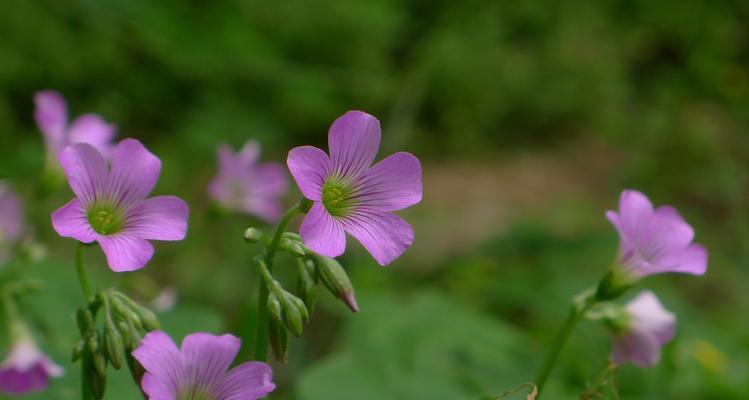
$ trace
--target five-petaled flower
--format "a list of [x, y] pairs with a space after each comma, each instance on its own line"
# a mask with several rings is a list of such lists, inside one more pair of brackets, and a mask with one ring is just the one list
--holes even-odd
[[621, 194], [619, 212], [609, 211], [605, 215], [618, 231], [620, 238], [619, 254], [617, 265], [634, 278], [639, 278], [653, 274], [667, 272], [678, 272], [699, 275], [706, 273], [708, 255], [707, 250], [699, 244], [693, 243], [694, 231], [674, 208], [665, 205], [655, 209], [647, 197], [638, 191], [626, 190]]
[[260, 153], [260, 145], [254, 140], [248, 141], [236, 155], [229, 146], [224, 144], [219, 146], [217, 154], [219, 165], [219, 170], [216, 176], [210, 183], [208, 189], [211, 198], [230, 210], [257, 216], [268, 222], [274, 222], [281, 216], [282, 210], [280, 199], [287, 191], [288, 187], [285, 173], [282, 166], [276, 163], [268, 163], [258, 164]]
[[0, 180], [0, 263], [3, 263], [7, 258], [11, 247], [19, 240], [22, 230], [21, 201], [15, 192], [4, 182]]
[[301, 225], [300, 232], [305, 244], [314, 251], [325, 256], [336, 257], [343, 253], [346, 245], [345, 232], [353, 236], [364, 246], [380, 265], [386, 265], [398, 257], [412, 244], [414, 235], [412, 228], [406, 221], [391, 213], [419, 203], [422, 197], [421, 166], [417, 158], [408, 152], [395, 153], [372, 166], [380, 144], [380, 122], [371, 115], [358, 111], [351, 111], [336, 119], [329, 131], [328, 141], [330, 157], [321, 149], [310, 146], [297, 147], [290, 151], [287, 162], [290, 171], [304, 196], [315, 203]]
[[67, 146], [76, 143], [87, 143], [93, 146], [108, 158], [113, 148], [112, 142], [116, 134], [116, 126], [108, 123], [101, 117], [95, 114], [83, 114], [68, 124], [68, 111], [66, 101], [58, 92], [50, 90], [36, 92], [34, 97], [35, 105], [34, 117], [39, 128], [43, 134], [48, 154], [51, 160], [55, 160], [58, 154]]
[[28, 392], [45, 390], [48, 384], [49, 378], [62, 376], [63, 372], [61, 367], [49, 360], [39, 349], [29, 335], [24, 335], [13, 342], [8, 355], [0, 366], [0, 391], [14, 395], [20, 395]]
[[659, 361], [661, 354], [661, 348], [672, 339], [675, 333], [676, 318], [674, 314], [666, 310], [654, 294], [649, 291], [645, 291], [625, 305], [624, 321], [619, 328], [613, 331], [614, 341], [613, 359], [618, 364], [629, 362], [642, 368], [654, 365]]
[[240, 348], [240, 340], [232, 335], [217, 336], [206, 333], [194, 333], [186, 336], [179, 349], [169, 336], [161, 331], [154, 331], [147, 334], [132, 354], [146, 370], [141, 383], [142, 388], [151, 400], [251, 400], [263, 398], [276, 388], [272, 380], [272, 370], [267, 364], [260, 362], [247, 362], [228, 370]]
[[52, 224], [57, 233], [64, 237], [70, 237], [84, 243], [98, 242], [105, 254], [110, 268], [118, 272], [141, 269], [151, 258], [155, 249], [147, 240], [183, 240], [187, 231], [188, 206], [184, 201], [174, 196], [147, 197], [154, 187], [160, 174], [161, 162], [138, 141], [133, 139], [124, 139], [114, 149], [110, 168], [102, 154], [89, 144], [80, 143], [69, 146], [59, 154], [60, 162], [76, 198], [52, 214]]

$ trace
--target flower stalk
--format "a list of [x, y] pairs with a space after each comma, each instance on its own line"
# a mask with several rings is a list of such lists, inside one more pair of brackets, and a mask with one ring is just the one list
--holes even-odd
[[88, 304], [92, 303], [94, 300], [94, 295], [91, 289], [87, 275], [85, 269], [83, 261], [83, 251], [84, 243], [78, 242], [76, 249], [75, 258], [77, 275], [79, 283], [85, 299]]

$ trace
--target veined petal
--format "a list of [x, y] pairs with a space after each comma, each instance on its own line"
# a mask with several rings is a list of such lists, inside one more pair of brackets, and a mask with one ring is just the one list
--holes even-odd
[[[170, 337], [164, 331], [152, 331], [145, 335], [137, 349], [132, 352], [133, 357], [142, 365], [147, 372], [143, 379], [143, 388], [151, 398], [162, 399], [173, 399], [179, 389], [187, 381], [187, 374], [183, 366], [180, 352]], [[169, 395], [173, 397], [164, 397]]]
[[624, 190], [620, 197], [619, 216], [619, 227], [620, 231], [632, 240], [639, 237], [647, 227], [649, 221], [653, 213], [653, 206], [649, 199], [642, 193], [634, 190]]
[[328, 137], [331, 166], [331, 173], [342, 179], [350, 178], [354, 179], [371, 166], [379, 149], [381, 134], [379, 122], [375, 117], [360, 111], [349, 111], [334, 121], [330, 128]]
[[34, 97], [35, 106], [34, 117], [38, 127], [42, 132], [46, 140], [47, 146], [56, 154], [64, 148], [65, 144], [65, 132], [67, 124], [68, 114], [67, 105], [65, 100], [58, 92], [50, 90], [44, 90], [36, 93]]
[[84, 114], [75, 119], [71, 124], [69, 128], [69, 140], [71, 144], [76, 143], [88, 143], [95, 147], [106, 157], [111, 156], [112, 145], [111, 143], [116, 134], [116, 125], [107, 123], [101, 116], [94, 114]]
[[182, 240], [186, 236], [189, 210], [188, 205], [180, 198], [173, 196], [156, 196], [142, 201], [131, 208], [125, 218], [125, 233], [145, 239], [156, 240]]
[[365, 172], [356, 184], [357, 188], [352, 195], [360, 205], [384, 211], [396, 211], [418, 203], [422, 198], [422, 179], [421, 166], [419, 160], [411, 154], [406, 152], [399, 152], [384, 159]]
[[161, 172], [161, 161], [151, 153], [138, 141], [134, 139], [125, 139], [118, 144], [114, 151], [109, 182], [108, 194], [122, 206], [128, 207], [145, 198], [153, 189]]
[[52, 213], [52, 224], [54, 229], [60, 236], [73, 238], [84, 243], [91, 243], [96, 239], [96, 235], [87, 219], [83, 205], [78, 198], [72, 200], [67, 204]]
[[659, 361], [661, 354], [661, 346], [654, 335], [643, 332], [633, 331], [624, 335], [614, 337], [613, 359], [618, 364], [629, 362], [641, 368], [649, 367], [654, 365]]
[[407, 248], [413, 243], [414, 233], [412, 227], [401, 218], [393, 214], [373, 209], [361, 208], [352, 211], [352, 214], [340, 220], [346, 231], [357, 239], [375, 259], [380, 265], [385, 266], [404, 253]]
[[59, 161], [67, 177], [69, 185], [78, 198], [82, 201], [84, 207], [90, 203], [104, 195], [108, 176], [108, 168], [106, 160], [103, 157], [91, 144], [79, 143], [66, 147], [59, 155]]
[[315, 147], [309, 146], [302, 146], [294, 148], [290, 151], [287, 159], [287, 165], [300, 190], [306, 198], [315, 201], [321, 201], [322, 189], [330, 169], [330, 162], [328, 156], [321, 150]]
[[127, 234], [121, 233], [107, 236], [101, 235], [97, 235], [97, 241], [105, 254], [110, 269], [116, 272], [125, 272], [137, 270], [143, 268], [152, 257], [154, 252], [153, 246], [145, 239]]
[[675, 251], [679, 251], [689, 245], [694, 237], [694, 231], [674, 208], [669, 206], [662, 206], [655, 210], [647, 226], [641, 233], [637, 240], [640, 251], [651, 261], [658, 264], [663, 257], [667, 257]]
[[342, 224], [328, 213], [320, 202], [315, 202], [313, 206], [307, 214], [300, 227], [300, 233], [305, 245], [315, 252], [328, 257], [335, 257], [340, 256], [344, 252], [346, 244], [345, 234]]
[[227, 334], [219, 336], [206, 333], [193, 333], [184, 338], [181, 348], [182, 359], [189, 376], [190, 383], [197, 388], [201, 388], [211, 393], [215, 393], [219, 388], [221, 378], [229, 368], [240, 347], [240, 341], [237, 337]]
[[247, 362], [236, 367], [228, 373], [218, 392], [217, 398], [221, 400], [254, 400], [262, 398], [275, 389], [275, 385], [272, 381], [273, 371], [267, 364], [260, 362]]

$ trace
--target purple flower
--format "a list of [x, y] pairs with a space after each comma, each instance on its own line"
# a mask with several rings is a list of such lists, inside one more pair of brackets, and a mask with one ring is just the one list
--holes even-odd
[[234, 154], [228, 145], [221, 145], [218, 150], [219, 171], [217, 175], [210, 183], [208, 189], [210, 197], [230, 210], [257, 216], [269, 222], [273, 222], [279, 219], [282, 213], [280, 199], [287, 191], [287, 183], [283, 167], [276, 163], [270, 163], [258, 164], [260, 152], [259, 144], [255, 141], [248, 141], [238, 153]]
[[67, 146], [76, 143], [87, 143], [93, 146], [108, 158], [113, 148], [112, 141], [116, 133], [116, 126], [108, 123], [97, 114], [83, 114], [68, 124], [68, 111], [66, 101], [58, 92], [50, 90], [36, 92], [34, 97], [35, 105], [34, 117], [39, 128], [43, 134], [48, 154], [54, 158]]
[[110, 268], [117, 272], [130, 271], [142, 268], [152, 257], [154, 248], [147, 240], [183, 240], [187, 231], [188, 205], [175, 196], [160, 196], [146, 198], [154, 187], [160, 174], [161, 162], [138, 141], [133, 139], [124, 139], [114, 149], [110, 167], [100, 152], [88, 144], [80, 143], [69, 146], [59, 154], [60, 162], [76, 198], [52, 214], [52, 224], [57, 233], [64, 237], [70, 237], [84, 243], [98, 242], [105, 254]]
[[663, 272], [677, 272], [699, 275], [706, 273], [708, 255], [707, 250], [701, 245], [693, 243], [694, 231], [674, 208], [665, 206], [654, 209], [648, 198], [640, 192], [632, 190], [626, 190], [621, 194], [619, 212], [607, 211], [606, 216], [618, 231], [620, 238], [618, 265], [636, 278]]
[[21, 201], [14, 191], [2, 181], [0, 181], [0, 263], [4, 262], [7, 258], [9, 249], [12, 245], [18, 241], [21, 235], [22, 227], [22, 218]]
[[625, 307], [625, 323], [614, 334], [614, 345], [613, 356], [616, 363], [630, 362], [642, 368], [652, 366], [659, 361], [662, 347], [672, 339], [675, 333], [675, 327], [676, 319], [674, 314], [666, 310], [653, 293], [649, 291], [645, 291], [629, 302]]
[[170, 400], [183, 399], [206, 400], [252, 400], [262, 398], [275, 389], [272, 379], [272, 370], [267, 364], [260, 362], [247, 362], [229, 370], [231, 364], [240, 349], [240, 340], [232, 335], [217, 336], [206, 333], [194, 333], [186, 336], [179, 349], [169, 336], [161, 331], [154, 331], [147, 334], [132, 354], [147, 371], [142, 380], [142, 388], [150, 400]]
[[50, 377], [60, 377], [63, 373], [63, 369], [51, 361], [41, 352], [30, 338], [24, 338], [17, 341], [13, 344], [7, 357], [4, 362], [0, 365], [0, 391], [14, 395], [18, 395], [33, 391], [40, 391], [46, 389]]
[[287, 164], [303, 195], [315, 202], [301, 225], [300, 232], [305, 244], [316, 253], [335, 258], [343, 253], [346, 245], [345, 232], [353, 236], [364, 246], [380, 265], [386, 265], [398, 257], [412, 244], [414, 235], [412, 227], [402, 219], [391, 213], [418, 203], [422, 197], [421, 167], [417, 158], [410, 153], [402, 152], [396, 153], [371, 166], [380, 145], [380, 130], [379, 121], [371, 115], [358, 111], [349, 111], [333, 123], [329, 131], [328, 141], [330, 157], [322, 150], [309, 146], [298, 147], [291, 150], [288, 157]]

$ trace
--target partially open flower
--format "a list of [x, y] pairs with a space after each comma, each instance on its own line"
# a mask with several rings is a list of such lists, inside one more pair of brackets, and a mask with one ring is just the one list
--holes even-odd
[[0, 264], [6, 261], [10, 247], [20, 239], [22, 228], [22, 212], [20, 199], [5, 182], [0, 181]]
[[223, 206], [230, 210], [257, 216], [269, 222], [274, 222], [280, 218], [282, 211], [280, 199], [288, 190], [287, 180], [282, 165], [275, 163], [258, 163], [260, 152], [259, 144], [254, 141], [248, 141], [236, 155], [228, 145], [221, 145], [218, 150], [219, 171], [215, 178], [210, 182], [208, 189], [210, 197]]
[[113, 153], [111, 168], [101, 153], [89, 144], [80, 143], [69, 146], [59, 154], [61, 164], [76, 198], [52, 214], [52, 224], [57, 233], [64, 237], [70, 237], [84, 243], [98, 242], [105, 254], [110, 268], [117, 272], [130, 271], [142, 268], [152, 257], [154, 248], [147, 240], [181, 240], [186, 236], [188, 213], [188, 206], [184, 201], [174, 196], [160, 196], [146, 198], [154, 187], [160, 174], [161, 162], [138, 141], [133, 139], [125, 139], [118, 144]]
[[624, 307], [625, 311], [622, 320], [612, 326], [612, 332], [614, 336], [614, 344], [613, 357], [615, 362], [619, 364], [629, 362], [643, 368], [654, 365], [659, 361], [661, 354], [661, 348], [672, 339], [675, 333], [676, 318], [674, 314], [666, 310], [654, 294], [649, 291], [645, 291], [632, 300]]
[[699, 244], [693, 243], [694, 231], [674, 208], [665, 205], [654, 209], [648, 198], [640, 192], [626, 189], [621, 195], [619, 212], [607, 211], [606, 216], [619, 232], [620, 240], [618, 266], [637, 278], [653, 274], [667, 272], [677, 272], [699, 275], [706, 273], [708, 255], [707, 250]]
[[246, 362], [228, 370], [240, 348], [240, 340], [232, 335], [217, 336], [206, 333], [194, 333], [186, 336], [179, 349], [169, 336], [161, 331], [154, 331], [147, 334], [133, 353], [134, 357], [147, 371], [142, 380], [142, 388], [151, 400], [253, 400], [262, 398], [275, 389], [275, 385], [272, 381], [272, 370], [267, 364], [260, 362]]
[[372, 166], [380, 144], [380, 130], [379, 121], [371, 115], [358, 111], [350, 111], [337, 119], [330, 128], [328, 139], [330, 158], [323, 150], [310, 146], [297, 147], [290, 151], [287, 162], [290, 171], [304, 196], [315, 202], [301, 225], [300, 232], [305, 245], [315, 252], [328, 257], [337, 257], [343, 253], [346, 245], [345, 232], [353, 236], [364, 246], [380, 265], [386, 265], [401, 255], [412, 244], [414, 235], [412, 228], [406, 221], [391, 213], [419, 203], [422, 197], [421, 166], [419, 160], [410, 153], [403, 152], [395, 153]]
[[58, 377], [63, 374], [63, 369], [51, 361], [40, 351], [29, 335], [18, 339], [13, 343], [8, 355], [0, 366], [0, 391], [14, 395], [18, 395], [34, 391], [39, 391], [47, 389], [49, 378]]
[[115, 125], [107, 123], [103, 118], [95, 114], [83, 114], [68, 124], [68, 111], [66, 101], [58, 92], [50, 90], [36, 92], [34, 99], [35, 105], [34, 118], [43, 135], [48, 154], [51, 159], [56, 159], [57, 155], [67, 146], [76, 143], [87, 143], [93, 146], [108, 158], [113, 148], [112, 140], [116, 134], [116, 129]]

